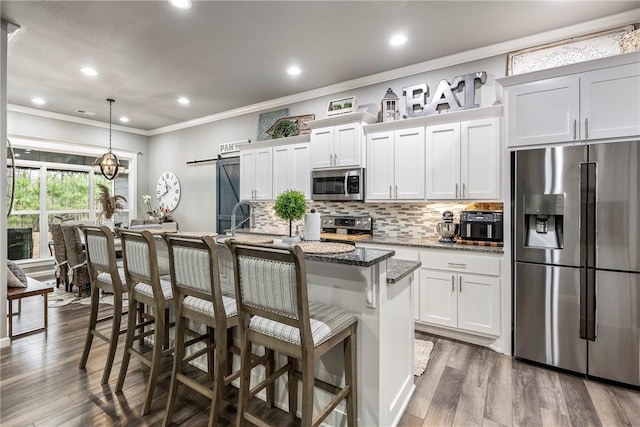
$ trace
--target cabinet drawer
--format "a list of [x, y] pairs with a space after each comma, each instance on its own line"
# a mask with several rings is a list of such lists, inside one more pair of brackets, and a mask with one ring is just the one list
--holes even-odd
[[481, 255], [461, 253], [457, 251], [447, 250], [420, 250], [420, 260], [422, 263], [422, 268], [434, 269], [448, 271], [496, 276], [500, 276], [501, 272], [501, 263], [502, 255]]

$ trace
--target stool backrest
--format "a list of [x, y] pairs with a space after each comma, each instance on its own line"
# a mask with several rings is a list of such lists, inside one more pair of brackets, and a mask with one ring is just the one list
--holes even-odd
[[89, 272], [92, 281], [96, 280], [98, 275], [102, 273], [108, 273], [111, 277], [111, 282], [115, 292], [122, 293], [123, 289], [118, 270], [113, 232], [106, 226], [80, 226], [85, 237], [86, 253]]
[[138, 283], [143, 283], [151, 286], [155, 298], [159, 304], [163, 301], [163, 293], [160, 284], [156, 246], [153, 235], [145, 230], [141, 231], [137, 231], [118, 229], [122, 243], [123, 262], [127, 284], [131, 290]]
[[179, 304], [185, 296], [193, 296], [213, 303], [215, 317], [226, 318], [222, 297], [218, 265], [218, 253], [215, 242], [210, 236], [200, 237], [172, 234], [163, 235], [168, 245], [170, 272], [174, 298]]
[[298, 246], [286, 249], [279, 249], [262, 245], [240, 244], [231, 239], [226, 241], [233, 255], [234, 267], [234, 276], [236, 287], [236, 298], [238, 305], [238, 309], [241, 314], [256, 315], [300, 329], [301, 342], [305, 343], [307, 339], [311, 339], [307, 290], [306, 269], [303, 250]]

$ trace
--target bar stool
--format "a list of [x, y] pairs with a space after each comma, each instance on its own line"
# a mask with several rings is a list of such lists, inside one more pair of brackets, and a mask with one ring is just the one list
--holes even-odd
[[[113, 234], [109, 228], [105, 226], [100, 227], [94, 226], [80, 226], [85, 238], [87, 262], [91, 287], [91, 308], [88, 329], [84, 347], [80, 362], [80, 369], [85, 369], [86, 364], [92, 344], [94, 336], [105, 341], [109, 344], [107, 359], [102, 378], [101, 384], [106, 384], [109, 379], [118, 342], [118, 337], [127, 331], [120, 329], [122, 316], [127, 313], [122, 311], [123, 295], [127, 290], [122, 282], [126, 282], [124, 269], [117, 267], [115, 246]], [[98, 319], [99, 301], [101, 291], [112, 293], [114, 298], [113, 314]], [[112, 320], [111, 332], [109, 336], [104, 335], [96, 330], [97, 324]]]
[[[118, 230], [121, 237], [125, 276], [128, 289], [129, 306], [126, 345], [115, 392], [121, 392], [126, 375], [131, 355], [139, 359], [143, 364], [150, 368], [149, 378], [141, 415], [146, 415], [149, 411], [160, 367], [162, 357], [171, 355], [173, 351], [169, 346], [169, 329], [172, 325], [169, 319], [169, 309], [173, 304], [173, 295], [170, 282], [160, 278], [156, 245], [153, 237], [149, 231], [142, 231]], [[139, 341], [142, 348], [144, 344], [144, 338], [153, 335], [153, 346], [152, 357], [148, 358], [140, 351], [134, 350], [133, 345], [134, 341]], [[149, 325], [153, 325], [152, 329], [144, 330]], [[146, 311], [145, 306], [151, 309], [152, 313]]]
[[[267, 425], [264, 421], [246, 411], [249, 397], [261, 390], [266, 384], [271, 383], [284, 373], [288, 373], [289, 413], [295, 418], [297, 410], [297, 378], [302, 378], [302, 427], [318, 426], [342, 400], [346, 399], [348, 426], [355, 426], [357, 417], [356, 333], [358, 317], [339, 308], [315, 302], [309, 302], [307, 294], [306, 266], [302, 249], [298, 246], [286, 250], [254, 244], [241, 244], [229, 239], [227, 243], [233, 255], [235, 279], [241, 337], [241, 378], [237, 420], [237, 427], [244, 425], [246, 420], [258, 425]], [[287, 356], [289, 362], [249, 391], [251, 371], [249, 363], [251, 343], [266, 347]], [[314, 378], [314, 364], [316, 359], [341, 342], [344, 347], [345, 386], [341, 388]], [[315, 385], [335, 395], [314, 419], [313, 415], [314, 389]], [[295, 371], [296, 360], [300, 361], [302, 373]]]
[[[229, 332], [238, 324], [236, 302], [233, 297], [223, 295], [220, 283], [218, 263], [218, 253], [213, 238], [176, 235], [164, 235], [168, 248], [170, 264], [171, 281], [176, 309], [176, 318], [175, 351], [167, 409], [163, 425], [170, 425], [179, 383], [187, 386], [211, 400], [211, 406], [208, 425], [214, 426], [220, 412], [223, 388], [239, 376], [239, 372], [228, 376], [231, 360], [228, 356], [231, 344]], [[208, 388], [196, 382], [184, 373], [184, 369], [190, 361], [205, 354], [208, 356], [209, 373], [213, 380], [213, 388]], [[187, 324], [191, 322], [207, 326], [207, 332], [199, 335], [193, 331], [187, 331]], [[207, 346], [185, 357], [187, 347], [206, 340]], [[185, 337], [188, 332], [196, 336], [192, 339], [185, 342]], [[215, 349], [215, 364], [212, 356]]]

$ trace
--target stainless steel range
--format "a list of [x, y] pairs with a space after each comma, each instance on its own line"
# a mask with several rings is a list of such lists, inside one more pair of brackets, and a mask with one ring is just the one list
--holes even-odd
[[321, 225], [322, 229], [321, 236], [321, 240], [342, 241], [350, 241], [352, 242], [366, 239], [371, 237], [373, 228], [373, 218], [364, 216], [321, 216]]

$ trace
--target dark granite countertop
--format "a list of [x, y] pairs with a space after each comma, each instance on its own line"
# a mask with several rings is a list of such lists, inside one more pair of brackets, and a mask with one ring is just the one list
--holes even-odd
[[[395, 255], [395, 252], [383, 249], [376, 249], [355, 247], [354, 251], [350, 252], [334, 254], [305, 254], [305, 259], [309, 261], [316, 261], [362, 267], [370, 267], [388, 259]], [[249, 234], [265, 236], [271, 234], [265, 233], [242, 233], [238, 232], [238, 234]], [[281, 243], [277, 243], [272, 246], [283, 247], [289, 246]], [[219, 235], [219, 238], [224, 239], [231, 237], [226, 235]], [[217, 240], [217, 243], [223, 245], [222, 240]], [[281, 236], [275, 236], [277, 240]]]
[[396, 283], [403, 279], [412, 273], [420, 267], [422, 263], [418, 261], [413, 261], [397, 259], [392, 258], [387, 260], [387, 283], [390, 284]]
[[491, 253], [500, 254], [504, 253], [504, 247], [499, 247], [470, 245], [455, 243], [440, 243], [436, 238], [426, 239], [407, 238], [387, 237], [379, 237], [373, 236], [372, 238], [361, 240], [357, 243], [367, 243], [385, 245], [403, 246], [421, 248], [429, 248], [461, 251], [485, 253]]

